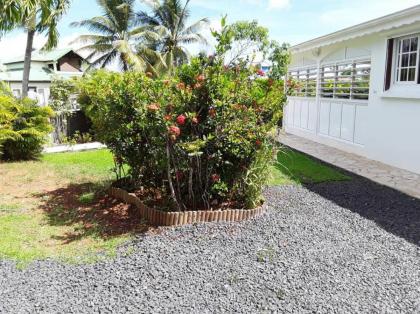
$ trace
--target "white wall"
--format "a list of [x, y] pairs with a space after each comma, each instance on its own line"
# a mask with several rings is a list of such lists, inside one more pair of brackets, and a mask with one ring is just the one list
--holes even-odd
[[[345, 42], [322, 48], [319, 54], [310, 52], [296, 53], [292, 58], [291, 68], [310, 64], [334, 61], [370, 56], [372, 64], [371, 73], [370, 94], [368, 102], [326, 100], [318, 99], [310, 101], [300, 98], [290, 97], [285, 110], [285, 126], [286, 132], [300, 136], [350, 152], [356, 153], [371, 159], [376, 160], [420, 174], [420, 85], [415, 86], [407, 97], [408, 93], [391, 94], [395, 98], [385, 97], [391, 93], [384, 93], [384, 82], [386, 58], [386, 43], [388, 38], [401, 36], [412, 33], [420, 33], [420, 24], [412, 26], [398, 29], [392, 31]], [[306, 121], [313, 121], [317, 121], [315, 127], [304, 128]]]
[[[40, 105], [44, 105], [48, 104], [48, 100], [50, 95], [50, 85], [52, 85], [48, 82], [29, 82], [29, 87], [36, 87], [38, 92], [37, 95], [27, 95], [31, 97], [31, 98], [38, 99]], [[22, 83], [20, 82], [10, 82], [10, 88], [13, 90], [17, 89], [21, 91], [22, 87]], [[39, 90], [41, 89], [45, 90], [43, 95], [42, 95]]]

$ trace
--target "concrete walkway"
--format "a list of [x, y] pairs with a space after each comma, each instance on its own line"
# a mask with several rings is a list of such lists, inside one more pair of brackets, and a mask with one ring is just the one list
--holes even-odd
[[69, 152], [73, 152], [89, 150], [93, 150], [102, 148], [106, 148], [106, 146], [98, 142], [93, 142], [91, 143], [80, 144], [70, 145], [61, 145], [49, 147], [44, 148], [43, 152], [46, 153], [52, 153]]
[[395, 189], [409, 195], [420, 199], [420, 175], [375, 161], [353, 154], [349, 153], [321, 144], [296, 136], [288, 134], [282, 134], [278, 137], [281, 143], [294, 149], [312, 156], [318, 159], [348, 171], [367, 178], [378, 183]]

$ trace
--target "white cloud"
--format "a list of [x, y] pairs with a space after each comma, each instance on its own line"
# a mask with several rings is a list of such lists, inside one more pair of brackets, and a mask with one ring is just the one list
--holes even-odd
[[291, 0], [269, 0], [268, 7], [272, 9], [283, 9], [289, 7], [291, 4]]
[[[373, 19], [381, 17], [385, 15], [393, 13], [397, 11], [411, 7], [420, 3], [420, 0], [405, 0], [393, 1], [371, 0], [369, 1], [362, 0], [358, 1], [354, 1], [353, 5], [349, 6], [348, 3], [338, 8], [326, 11], [319, 15], [320, 22], [331, 27], [336, 29], [350, 26]], [[364, 10], [361, 10], [362, 6]]]
[[[14, 34], [10, 34], [0, 39], [0, 61], [6, 61], [9, 59], [15, 58], [24, 55], [26, 44], [26, 34], [21, 32]], [[43, 46], [45, 42], [45, 37], [37, 35], [34, 39], [34, 48], [38, 49]]]
[[[22, 32], [16, 32], [3, 37], [0, 40], [0, 63], [17, 57], [23, 56], [25, 52], [26, 44], [26, 33]], [[59, 49], [69, 47], [69, 46], [75, 49], [80, 48], [80, 44], [71, 44], [72, 41], [79, 36], [79, 33], [73, 33], [73, 34], [60, 38], [58, 46]], [[33, 49], [37, 50], [42, 48], [46, 41], [46, 37], [42, 35], [36, 35], [34, 39], [33, 45]]]

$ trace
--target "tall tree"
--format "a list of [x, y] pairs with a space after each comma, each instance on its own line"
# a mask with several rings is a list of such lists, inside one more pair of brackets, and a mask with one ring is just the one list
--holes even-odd
[[190, 14], [188, 8], [189, 0], [184, 3], [180, 0], [142, 0], [142, 2], [149, 6], [151, 12], [142, 11], [138, 16], [140, 21], [145, 25], [147, 25], [159, 35], [159, 40], [152, 44], [161, 52], [163, 61], [157, 62], [156, 68], [165, 68], [171, 73], [174, 66], [187, 62], [189, 58], [189, 53], [185, 45], [197, 43], [207, 44], [206, 40], [200, 33], [202, 28], [209, 25], [209, 20], [206, 18], [201, 19], [188, 27], [187, 24]]
[[5, 31], [9, 31], [18, 27], [24, 27], [27, 34], [27, 38], [24, 61], [24, 68], [22, 82], [22, 97], [26, 97], [28, 93], [28, 88], [34, 37], [36, 33], [46, 33], [47, 37], [47, 42], [42, 49], [49, 50], [57, 46], [59, 34], [57, 28], [58, 21], [66, 11], [70, 4], [70, 0], [5, 0], [2, 5], [0, 16], [0, 30]]
[[[97, 4], [102, 9], [103, 15], [70, 24], [76, 27], [85, 27], [94, 34], [81, 35], [75, 40], [86, 45], [79, 49], [90, 52], [87, 58], [91, 63], [90, 67], [104, 67], [117, 60], [121, 68], [125, 71], [129, 69], [134, 69], [144, 71], [150, 69], [151, 67], [148, 61], [151, 58], [160, 58], [154, 50], [149, 48], [147, 44], [150, 40], [157, 40], [157, 34], [146, 27], [141, 25], [134, 7], [135, 0], [97, 0]], [[139, 54], [135, 53], [138, 48], [141, 53]]]

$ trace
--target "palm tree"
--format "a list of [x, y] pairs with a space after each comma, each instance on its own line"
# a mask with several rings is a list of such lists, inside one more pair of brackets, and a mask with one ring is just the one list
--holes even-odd
[[[139, 21], [137, 18], [137, 14], [134, 10], [134, 4], [135, 0], [97, 0], [97, 4], [102, 8], [103, 15], [70, 24], [76, 27], [85, 27], [95, 34], [81, 35], [75, 41], [85, 44], [80, 50], [89, 52], [87, 59], [91, 62], [90, 67], [100, 67], [104, 68], [115, 60], [117, 60], [121, 68], [125, 71], [132, 69], [144, 71], [151, 68], [147, 58], [141, 56], [153, 56], [153, 58], [159, 58], [156, 52], [149, 48], [146, 43], [150, 40], [156, 40], [156, 34], [144, 26], [139, 26]], [[138, 55], [134, 47], [136, 47], [143, 53]]]
[[207, 44], [206, 40], [200, 33], [202, 28], [209, 25], [209, 20], [205, 17], [187, 27], [187, 22], [190, 15], [188, 8], [189, 0], [184, 3], [180, 0], [142, 0], [152, 9], [150, 14], [144, 11], [140, 12], [138, 16], [139, 20], [145, 25], [149, 25], [152, 30], [159, 35], [158, 41], [151, 43], [161, 52], [163, 61], [158, 61], [156, 67], [161, 69], [166, 68], [167, 72], [172, 72], [173, 68], [188, 61], [190, 55], [185, 45], [197, 43]]
[[27, 33], [27, 38], [24, 61], [24, 68], [22, 82], [22, 97], [26, 97], [28, 92], [28, 88], [34, 37], [36, 33], [47, 33], [47, 42], [42, 49], [49, 50], [57, 46], [59, 35], [57, 29], [57, 25], [59, 20], [66, 11], [70, 4], [70, 0], [10, 0], [4, 2], [0, 15], [0, 30], [4, 32], [9, 31], [17, 27], [24, 27]]

